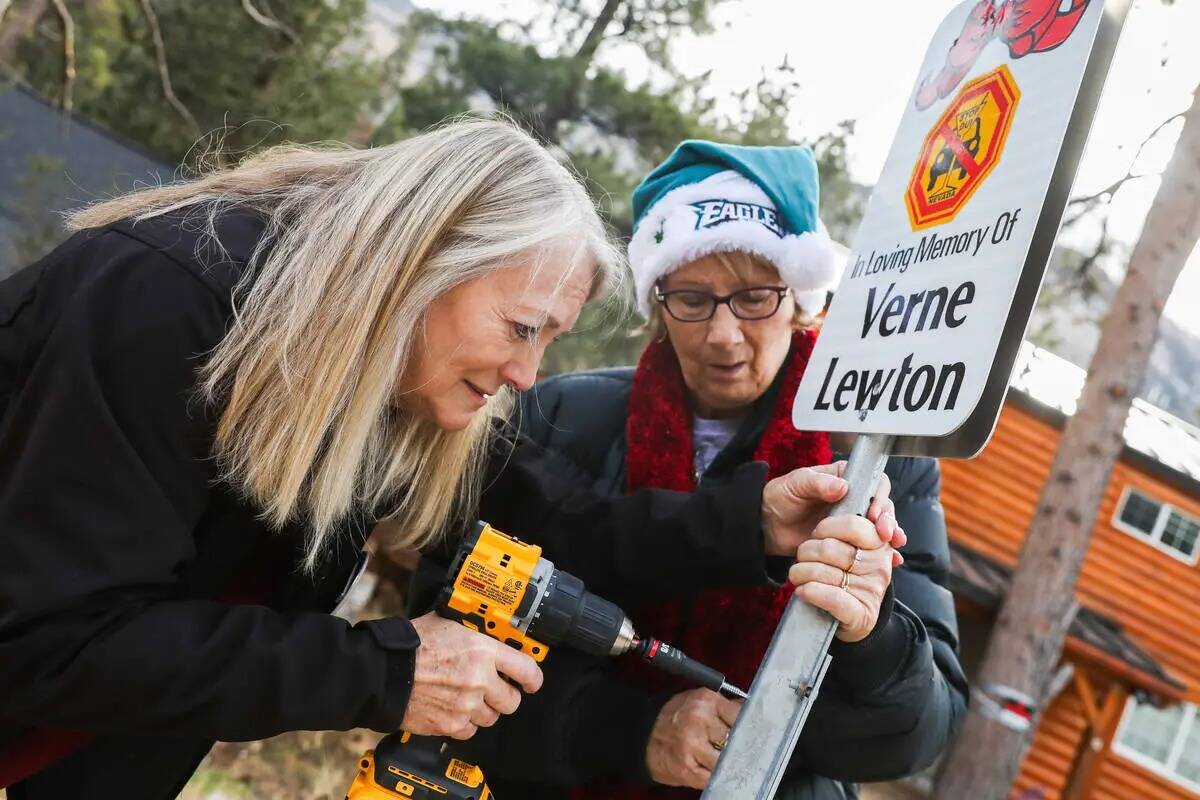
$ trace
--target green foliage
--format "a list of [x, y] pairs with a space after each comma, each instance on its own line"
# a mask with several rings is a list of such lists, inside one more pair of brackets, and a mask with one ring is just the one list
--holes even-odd
[[565, 43], [575, 45], [577, 54], [588, 46], [587, 34], [595, 28], [595, 22], [609, 12], [611, 20], [601, 33], [635, 45], [660, 67], [673, 72], [673, 66], [670, 61], [670, 45], [676, 34], [688, 31], [699, 34], [712, 32], [711, 11], [725, 0], [558, 0], [553, 19], [553, 28]]
[[[797, 143], [789, 132], [788, 117], [799, 85], [793, 69], [785, 63], [736, 98], [737, 110], [721, 116], [705, 90], [708, 74], [688, 79], [677, 74], [670, 65], [668, 43], [680, 30], [709, 31], [712, 2], [690, 0], [566, 0], [553, 11], [548, 28], [557, 33], [553, 41], [536, 41], [528, 29], [420, 14], [411, 19], [409, 29], [421, 31], [416, 40], [437, 42], [426, 54], [427, 69], [402, 87], [398, 105], [376, 136], [377, 142], [423, 128], [471, 107], [490, 107], [515, 118], [548, 144], [558, 148], [583, 179], [616, 233], [627, 238], [632, 232], [631, 192], [643, 176], [685, 138], [704, 138], [749, 145], [784, 145]], [[587, 310], [574, 331], [549, 349], [543, 367], [544, 373], [634, 362], [644, 343], [639, 323], [600, 307]], [[811, 142], [821, 170], [823, 215], [833, 237], [846, 241], [862, 214], [862, 194], [847, 176], [846, 143], [853, 125], [846, 123]], [[623, 73], [595, 60], [598, 50], [615, 42], [637, 45], [659, 68], [652, 81], [633, 86]], [[400, 56], [407, 63], [414, 55], [408, 47]]]
[[[135, 141], [171, 162], [181, 162], [202, 134], [229, 129], [213, 138], [223, 140], [226, 149], [237, 154], [285, 140], [306, 141], [345, 139], [359, 116], [369, 111], [378, 93], [382, 72], [347, 43], [360, 36], [366, 0], [292, 0], [271, 6], [275, 18], [288, 32], [263, 26], [244, 13], [239, 3], [158, 0], [154, 3], [174, 91], [199, 124], [195, 128], [165, 100], [150, 27], [139, 0], [97, 0], [71, 4], [76, 29], [77, 76], [73, 102], [78, 112]], [[57, 28], [47, 17], [35, 36], [21, 45], [15, 65], [24, 79], [47, 96], [59, 98], [62, 92], [62, 51]]]
[[[401, 113], [393, 113], [377, 134], [376, 141], [431, 126], [446, 117], [482, 103], [515, 118], [548, 143], [559, 146], [581, 174], [591, 178], [615, 228], [626, 236], [632, 231], [627, 194], [642, 176], [685, 138], [708, 138], [751, 145], [796, 144], [788, 131], [787, 116], [799, 82], [786, 64], [738, 97], [739, 110], [730, 117], [720, 117], [704, 91], [707, 75], [688, 80], [677, 77], [634, 86], [619, 71], [592, 63], [581, 65], [569, 38], [559, 42], [558, 52], [491, 24], [470, 20], [451, 20], [418, 13], [409, 25], [437, 43], [424, 74], [401, 89]], [[861, 217], [861, 206], [846, 173], [845, 143], [853, 128], [846, 123], [812, 142], [821, 165], [824, 213], [833, 232], [845, 236]], [[651, 35], [645, 19], [676, 20], [658, 29], [659, 34], [684, 19], [707, 20], [707, 3], [659, 2], [619, 2], [610, 40], [630, 35], [636, 43]], [[577, 1], [560, 6], [555, 17], [559, 26], [586, 30], [583, 2]], [[636, 7], [637, 22], [628, 34], [620, 22], [626, 6]], [[574, 82], [581, 69], [585, 74], [582, 82]]]
[[[414, 12], [405, 21], [396, 53], [384, 62], [369, 59], [363, 33], [367, 0], [256, 0], [255, 7], [279, 23], [271, 28], [251, 18], [236, 1], [154, 0], [175, 94], [197, 121], [195, 127], [165, 98], [150, 27], [140, 0], [67, 0], [75, 21], [78, 66], [74, 97], [77, 111], [176, 163], [190, 154], [194, 166], [216, 142], [220, 153], [242, 154], [276, 142], [339, 139], [385, 144], [470, 110], [494, 109], [519, 121], [563, 158], [580, 175], [616, 233], [627, 238], [632, 232], [631, 192], [641, 178], [685, 138], [703, 138], [753, 145], [793, 144], [788, 122], [799, 81], [786, 63], [766, 74], [722, 114], [706, 89], [709, 75], [682, 77], [671, 63], [671, 45], [682, 33], [709, 33], [713, 9], [725, 0], [564, 0], [544, 3], [542, 18], [525, 27], [443, 18], [432, 12]], [[547, 354], [547, 372], [632, 361], [642, 346], [637, 323], [602, 308], [588, 310], [577, 330]], [[835, 238], [847, 238], [861, 214], [859, 194], [846, 175], [845, 142], [852, 129], [847, 124], [812, 141], [821, 168], [823, 216]], [[33, 38], [21, 45], [16, 66], [23, 77], [43, 93], [57, 98], [63, 85], [61, 40], [54, 12], [47, 10]], [[637, 85], [598, 57], [617, 44], [645, 53], [652, 70], [650, 79]], [[194, 148], [197, 138], [212, 130], [222, 132]]]
[[818, 163], [820, 176], [821, 216], [833, 239], [848, 246], [863, 215], [867, 192], [866, 188], [853, 182], [849, 176], [847, 158], [847, 140], [853, 133], [854, 121], [843, 121], [834, 131], [826, 132], [810, 142]]

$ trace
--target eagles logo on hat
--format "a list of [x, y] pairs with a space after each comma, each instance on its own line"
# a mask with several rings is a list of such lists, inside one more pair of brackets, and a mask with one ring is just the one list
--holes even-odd
[[832, 242], [818, 216], [819, 192], [817, 164], [808, 147], [745, 147], [695, 140], [684, 142], [638, 186], [633, 195], [634, 233], [628, 248], [639, 309], [648, 318], [654, 284], [680, 266], [713, 253], [739, 251], [754, 254], [774, 266], [787, 286], [792, 288], [799, 308], [813, 314], [823, 309], [826, 291], [834, 286], [839, 276]]

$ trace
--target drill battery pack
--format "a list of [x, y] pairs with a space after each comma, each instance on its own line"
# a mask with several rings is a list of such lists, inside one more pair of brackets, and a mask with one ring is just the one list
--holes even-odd
[[364, 753], [359, 762], [359, 770], [346, 796], [346, 800], [475, 800], [494, 800], [480, 768], [454, 757], [440, 738], [413, 736], [406, 732], [384, 736], [374, 750]]

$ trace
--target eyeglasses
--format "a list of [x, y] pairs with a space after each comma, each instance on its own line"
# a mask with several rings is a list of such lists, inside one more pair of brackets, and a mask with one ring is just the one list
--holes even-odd
[[784, 298], [791, 290], [786, 287], [750, 287], [722, 296], [717, 296], [707, 292], [695, 290], [673, 290], [664, 292], [656, 284], [654, 297], [674, 319], [683, 322], [704, 322], [713, 317], [719, 305], [727, 305], [734, 316], [740, 319], [749, 321], [769, 318], [777, 312]]

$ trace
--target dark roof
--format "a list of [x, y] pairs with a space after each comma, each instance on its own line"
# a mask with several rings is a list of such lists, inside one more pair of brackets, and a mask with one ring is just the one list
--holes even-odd
[[[1116, 621], [1085, 606], [1081, 606], [1067, 634], [1071, 637], [1103, 652], [1122, 662], [1134, 671], [1150, 678], [1152, 684], [1164, 684], [1181, 692], [1187, 687], [1167, 672], [1154, 658], [1135, 643]], [[953, 593], [987, 609], [998, 610], [1011, 585], [1012, 570], [956, 542], [951, 542], [951, 567], [950, 588]]]
[[[78, 116], [66, 116], [50, 102], [20, 84], [0, 84], [0, 224], [0, 248], [2, 253], [15, 226], [33, 212], [46, 217], [142, 185], [172, 180], [174, 169], [132, 143]], [[36, 204], [34, 209], [21, 207]]]

